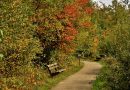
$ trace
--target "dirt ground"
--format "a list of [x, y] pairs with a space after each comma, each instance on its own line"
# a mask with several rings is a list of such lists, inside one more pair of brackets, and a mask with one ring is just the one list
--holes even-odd
[[73, 75], [69, 76], [69, 77], [62, 81], [57, 85], [50, 90], [92, 90], [92, 85], [94, 81], [96, 78], [96, 77], [100, 71], [101, 67], [102, 67], [99, 63], [95, 62], [84, 61], [84, 67], [78, 72]]

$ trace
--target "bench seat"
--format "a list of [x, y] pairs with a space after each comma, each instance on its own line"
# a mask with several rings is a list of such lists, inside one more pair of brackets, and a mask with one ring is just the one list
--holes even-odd
[[60, 73], [66, 70], [67, 69], [64, 69], [60, 68], [58, 64], [56, 63], [51, 64], [47, 65], [48, 69], [49, 72], [52, 77], [54, 74]]

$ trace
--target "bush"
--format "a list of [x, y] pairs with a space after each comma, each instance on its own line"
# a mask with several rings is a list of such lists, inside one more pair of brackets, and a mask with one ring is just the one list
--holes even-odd
[[126, 5], [125, 5], [121, 3], [117, 2], [117, 0], [113, 0], [113, 2], [112, 6], [108, 7], [104, 6], [106, 7], [99, 9], [98, 13], [99, 12], [101, 16], [101, 20], [97, 21], [99, 22], [100, 29], [102, 26], [106, 28], [102, 28], [102, 38], [101, 43], [99, 47], [100, 47], [100, 51], [101, 53], [105, 53], [114, 58], [115, 59], [108, 60], [108, 63], [106, 67], [107, 68], [106, 72], [104, 72], [100, 79], [104, 79], [102, 80], [106, 82], [106, 84], [105, 82], [102, 89], [109, 90], [129, 90], [130, 88], [130, 72], [129, 74], [130, 68], [130, 60], [129, 62], [130, 56], [130, 43], [129, 45], [130, 40], [129, 23], [130, 23], [129, 18], [129, 9], [130, 8], [126, 9]]
[[[9, 88], [13, 88], [15, 89], [19, 87], [20, 88], [22, 87], [27, 88], [27, 85], [32, 84], [34, 84], [34, 81], [31, 82], [31, 80], [29, 81], [26, 79], [34, 79], [35, 75], [34, 73], [35, 69], [33, 68], [32, 59], [36, 58], [36, 53], [41, 53], [41, 48], [39, 40], [33, 35], [35, 35], [34, 30], [35, 30], [35, 26], [31, 24], [29, 17], [33, 14], [31, 2], [33, 1], [29, 0], [12, 0], [8, 1], [2, 0], [4, 1], [0, 1], [0, 7], [1, 5], [0, 12], [1, 10], [0, 19], [1, 19], [0, 24], [0, 29], [3, 33], [2, 41], [0, 43], [0, 52], [3, 56], [2, 60], [0, 60], [0, 88], [5, 89]], [[38, 72], [37, 74], [39, 74]]]

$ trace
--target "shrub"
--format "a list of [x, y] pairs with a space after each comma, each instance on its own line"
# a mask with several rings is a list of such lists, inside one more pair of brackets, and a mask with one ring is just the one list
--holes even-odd
[[[13, 89], [19, 88], [19, 89], [23, 87], [28, 89], [27, 85], [34, 84], [35, 80], [34, 82], [33, 80], [36, 74], [34, 74], [34, 70], [36, 70], [33, 68], [32, 59], [36, 58], [36, 53], [40, 53], [41, 52], [41, 48], [39, 40], [33, 35], [35, 35], [34, 30], [35, 30], [35, 26], [30, 22], [29, 18], [33, 13], [31, 6], [32, 1], [30, 0], [12, 0], [8, 1], [2, 0], [4, 1], [0, 1], [0, 12], [1, 10], [0, 19], [1, 19], [0, 24], [0, 29], [3, 33], [2, 41], [0, 43], [0, 52], [3, 56], [2, 60], [0, 60], [0, 88], [4, 89], [11, 88], [15, 88]], [[39, 74], [38, 72], [37, 74]], [[28, 79], [30, 80], [27, 80]]]

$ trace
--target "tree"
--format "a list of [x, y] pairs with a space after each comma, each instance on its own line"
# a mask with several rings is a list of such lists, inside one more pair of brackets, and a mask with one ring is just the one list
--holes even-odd
[[113, 0], [113, 2], [111, 6], [105, 7], [99, 9], [98, 12], [101, 18], [102, 19], [98, 18], [99, 27], [103, 32], [102, 31], [102, 36], [101, 43], [99, 47], [100, 47], [100, 52], [105, 53], [109, 56], [111, 56], [115, 59], [110, 60], [106, 63], [109, 65], [105, 67], [109, 68], [108, 72], [106, 72], [101, 76], [105, 81], [105, 82], [102, 88], [108, 89], [119, 90], [129, 90], [130, 86], [129, 80], [130, 72], [129, 74], [130, 66], [130, 60], [129, 62], [130, 54], [129, 56], [130, 50], [130, 45], [129, 43], [130, 39], [129, 35], [130, 36], [129, 28], [130, 24], [129, 17], [129, 9], [125, 7], [128, 5], [117, 2], [117, 0]]
[[[33, 22], [37, 25], [37, 29], [36, 31], [38, 36], [40, 40], [43, 45], [42, 47], [44, 48], [43, 52], [42, 61], [43, 62], [49, 63], [49, 61], [51, 58], [51, 52], [53, 52], [58, 51], [63, 52], [67, 54], [67, 53], [75, 50], [75, 45], [74, 40], [75, 42], [75, 37], [76, 37], [78, 33], [78, 29], [80, 26], [84, 27], [88, 27], [92, 24], [91, 23], [87, 23], [85, 18], [93, 13], [92, 12], [92, 8], [88, 6], [89, 2], [89, 0], [78, 0], [72, 1], [74, 0], [66, 1], [62, 0], [54, 1], [56, 0], [49, 2], [50, 1], [45, 1], [39, 0], [39, 5], [38, 2], [35, 2], [36, 8], [35, 15], [32, 19]], [[81, 17], [83, 16], [82, 20], [84, 17], [84, 21], [83, 21], [82, 22], [80, 17]], [[43, 57], [44, 56], [46, 57]]]
[[7, 1], [4, 0], [0, 1], [0, 13], [1, 11], [0, 18], [0, 29], [2, 37], [2, 41], [0, 43], [0, 52], [3, 56], [3, 58], [4, 59], [0, 60], [0, 88], [4, 89], [11, 88], [15, 88], [13, 89], [24, 87], [24, 88], [28, 88], [27, 85], [35, 83], [32, 81], [28, 81], [26, 80], [31, 78], [30, 74], [31, 75], [33, 75], [34, 70], [32, 62], [33, 59], [36, 58], [36, 53], [40, 53], [41, 52], [41, 48], [40, 43], [37, 37], [33, 36], [35, 35], [34, 30], [35, 30], [35, 26], [32, 23], [29, 18], [33, 13], [31, 6], [32, 1], [30, 0], [13, 0]]

